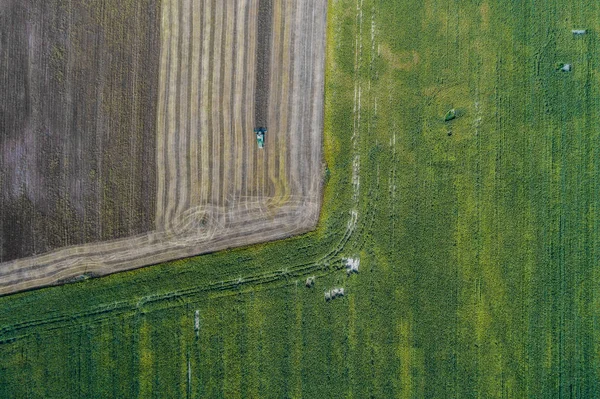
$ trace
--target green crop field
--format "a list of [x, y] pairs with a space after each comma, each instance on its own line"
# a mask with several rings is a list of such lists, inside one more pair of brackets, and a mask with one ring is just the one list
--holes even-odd
[[[297, 238], [213, 254], [107, 277], [0, 298], [0, 398], [126, 398], [130, 397], [183, 398], [300, 398], [374, 397], [591, 398], [600, 396], [600, 139], [600, 3], [594, 0], [502, 1], [460, 0], [329, 0], [325, 138], [325, 152], [328, 169], [321, 219], [316, 231]], [[360, 257], [360, 273], [346, 276], [343, 258]], [[325, 303], [324, 289], [344, 286], [346, 295]], [[555, 70], [559, 63], [573, 64], [570, 73]], [[315, 275], [315, 287], [305, 288], [305, 277]], [[588, 29], [585, 35], [574, 38], [570, 29]], [[455, 109], [456, 119], [443, 121], [450, 109]]]

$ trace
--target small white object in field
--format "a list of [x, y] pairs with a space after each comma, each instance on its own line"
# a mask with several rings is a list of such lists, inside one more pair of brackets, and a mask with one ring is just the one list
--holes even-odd
[[359, 271], [360, 259], [358, 258], [350, 258], [346, 259], [346, 270], [348, 276], [352, 273], [358, 273]]
[[561, 71], [566, 72], [570, 72], [572, 68], [571, 64], [565, 64], [561, 67]]

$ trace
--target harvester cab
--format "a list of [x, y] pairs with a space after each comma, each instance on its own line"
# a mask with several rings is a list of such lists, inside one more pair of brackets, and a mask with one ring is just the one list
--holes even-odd
[[267, 128], [265, 127], [258, 127], [254, 129], [254, 131], [256, 135], [258, 147], [262, 149], [264, 146], [265, 133], [267, 132]]

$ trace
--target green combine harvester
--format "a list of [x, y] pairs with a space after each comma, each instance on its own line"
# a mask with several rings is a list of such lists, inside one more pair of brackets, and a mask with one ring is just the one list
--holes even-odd
[[255, 134], [256, 132], [257, 143], [259, 148], [264, 148], [264, 143], [265, 133], [267, 132], [267, 128], [263, 127], [258, 127], [254, 129]]

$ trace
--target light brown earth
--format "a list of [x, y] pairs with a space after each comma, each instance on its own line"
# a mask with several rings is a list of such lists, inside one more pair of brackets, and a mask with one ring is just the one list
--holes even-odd
[[[313, 229], [318, 220], [322, 179], [322, 148], [325, 46], [326, 2], [321, 0], [272, 0], [272, 26], [269, 51], [256, 51], [262, 44], [256, 34], [259, 15], [259, 0], [165, 0], [162, 4], [160, 66], [156, 152], [157, 171], [156, 227], [154, 231], [130, 238], [65, 248], [42, 255], [0, 264], [0, 295], [55, 283], [87, 274], [102, 275], [202, 253], [286, 237]], [[253, 131], [255, 124], [255, 98], [264, 98], [260, 90], [268, 90], [266, 109], [268, 131], [264, 149], [258, 149]], [[256, 53], [269, 54], [269, 88], [256, 88]]]

